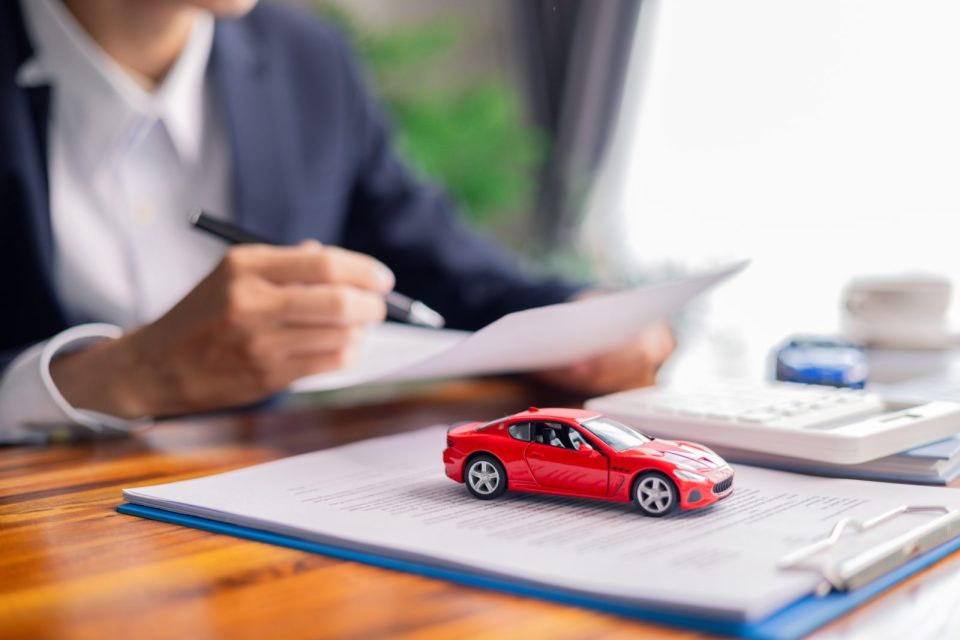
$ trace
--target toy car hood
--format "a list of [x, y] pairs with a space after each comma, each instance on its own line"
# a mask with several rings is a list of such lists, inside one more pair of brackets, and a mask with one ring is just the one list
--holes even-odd
[[692, 443], [660, 439], [655, 439], [639, 447], [619, 452], [623, 456], [638, 458], [652, 456], [659, 457], [664, 456], [679, 464], [684, 464], [699, 469], [708, 470], [721, 468], [727, 466], [727, 462], [715, 453]]

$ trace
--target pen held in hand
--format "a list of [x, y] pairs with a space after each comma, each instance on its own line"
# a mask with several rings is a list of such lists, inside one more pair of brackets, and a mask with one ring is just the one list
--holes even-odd
[[[393, 291], [384, 295], [389, 319], [391, 319], [415, 325], [433, 328], [442, 328], [445, 324], [445, 319], [437, 312], [422, 302], [409, 297], [397, 292]], [[270, 240], [225, 221], [210, 215], [202, 210], [198, 210], [190, 214], [189, 222], [196, 228], [221, 239], [231, 244], [248, 244], [252, 243], [267, 244], [276, 244]]]

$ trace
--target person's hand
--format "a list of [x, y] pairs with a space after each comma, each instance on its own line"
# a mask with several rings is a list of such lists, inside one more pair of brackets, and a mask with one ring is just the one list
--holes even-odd
[[657, 372], [676, 347], [675, 334], [666, 322], [660, 322], [652, 326], [630, 342], [615, 350], [563, 368], [534, 373], [534, 378], [553, 386], [580, 394], [595, 396], [622, 390], [655, 384]]
[[351, 360], [362, 329], [385, 319], [386, 310], [383, 295], [393, 288], [394, 276], [385, 265], [368, 256], [310, 241], [295, 247], [251, 245], [233, 247], [219, 265], [165, 316], [114, 341], [105, 341], [54, 361], [50, 370], [57, 387], [71, 405], [125, 418], [186, 413], [254, 402], [281, 390], [298, 377], [344, 367]]

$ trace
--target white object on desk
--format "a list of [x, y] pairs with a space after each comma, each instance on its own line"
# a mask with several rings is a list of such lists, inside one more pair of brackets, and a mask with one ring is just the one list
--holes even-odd
[[893, 383], [881, 384], [871, 384], [871, 390], [889, 400], [897, 402], [928, 402], [938, 400], [956, 402], [960, 403], [960, 371], [955, 367], [943, 375], [925, 376]]
[[312, 376], [294, 382], [293, 391], [329, 390], [371, 382], [398, 382], [410, 380], [533, 371], [565, 366], [619, 347], [653, 323], [676, 312], [695, 296], [744, 268], [745, 262], [704, 274], [592, 297], [577, 301], [536, 308], [509, 314], [474, 333], [390, 325], [379, 327], [371, 332], [357, 364], [342, 371]]
[[943, 349], [957, 345], [960, 338], [955, 330], [948, 326], [947, 315], [952, 293], [952, 282], [943, 276], [901, 275], [886, 277], [867, 277], [855, 279], [846, 287], [844, 305], [844, 322], [847, 334], [854, 340], [873, 346], [909, 349]]
[[708, 444], [839, 464], [856, 464], [901, 452], [960, 432], [960, 403], [936, 402], [910, 407], [889, 407], [879, 395], [851, 390], [790, 383], [737, 384], [720, 384], [688, 389], [663, 387], [631, 390], [588, 400], [586, 407], [609, 415], [652, 435], [691, 440]]

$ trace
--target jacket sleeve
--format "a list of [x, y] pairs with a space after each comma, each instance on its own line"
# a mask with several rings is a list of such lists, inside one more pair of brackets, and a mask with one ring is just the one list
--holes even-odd
[[2, 379], [4, 373], [7, 369], [18, 356], [21, 353], [29, 347], [27, 346], [0, 352], [0, 379]]
[[352, 118], [352, 139], [356, 141], [355, 170], [345, 237], [345, 247], [375, 256], [389, 266], [396, 273], [398, 291], [423, 301], [444, 315], [452, 328], [477, 329], [512, 311], [566, 301], [582, 287], [558, 278], [536, 277], [524, 271], [516, 260], [489, 240], [466, 228], [460, 221], [449, 201], [440, 190], [418, 179], [397, 155], [392, 145], [390, 129], [377, 101], [368, 88], [348, 49], [341, 41], [340, 45], [345, 91]]

